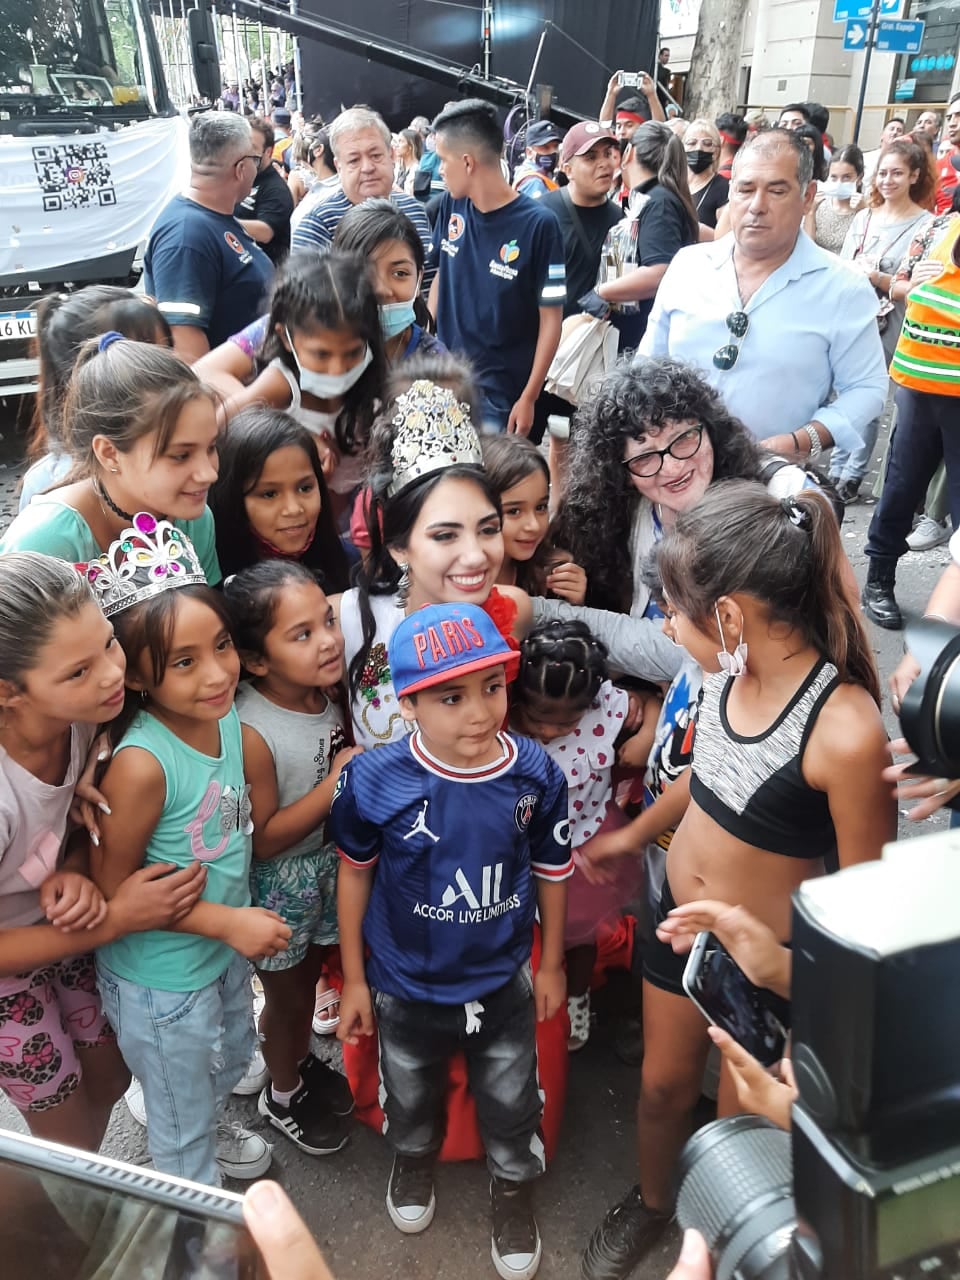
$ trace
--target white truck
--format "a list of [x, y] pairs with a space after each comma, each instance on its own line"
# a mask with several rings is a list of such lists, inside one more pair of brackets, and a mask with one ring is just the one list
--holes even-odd
[[[73, 290], [94, 282], [133, 286], [139, 278], [145, 240], [160, 209], [184, 181], [186, 123], [171, 102], [147, 0], [0, 0], [0, 397], [35, 390], [37, 365], [32, 353], [37, 304], [45, 294]], [[199, 55], [207, 65], [198, 68], [198, 84], [216, 68], [216, 85], [208, 78], [202, 91], [219, 93], [215, 51], [206, 46]]]

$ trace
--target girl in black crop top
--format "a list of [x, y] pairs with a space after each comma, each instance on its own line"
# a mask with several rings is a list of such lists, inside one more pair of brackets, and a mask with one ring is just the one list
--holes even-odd
[[[669, 613], [665, 627], [704, 669], [704, 686], [689, 778], [689, 803], [669, 848], [660, 919], [675, 905], [705, 898], [741, 906], [764, 922], [783, 943], [789, 939], [791, 893], [805, 878], [879, 855], [883, 844], [896, 835], [896, 807], [881, 776], [888, 759], [877, 672], [860, 618], [853, 580], [831, 508], [815, 490], [779, 502], [757, 483], [732, 481], [714, 484], [691, 510], [681, 513], [659, 547], [658, 562]], [[671, 1215], [673, 1172], [700, 1090], [709, 1043], [706, 1023], [679, 985], [685, 960], [665, 942], [653, 942], [644, 958], [644, 1056], [638, 1115], [640, 1182], [594, 1232], [583, 1258], [584, 1280], [626, 1275], [661, 1235]], [[727, 1071], [721, 1073], [719, 1114], [738, 1109]], [[681, 482], [683, 462], [667, 459]]]

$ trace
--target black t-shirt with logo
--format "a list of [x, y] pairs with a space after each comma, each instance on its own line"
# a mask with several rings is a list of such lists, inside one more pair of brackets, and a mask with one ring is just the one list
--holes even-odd
[[578, 232], [567, 188], [545, 194], [540, 201], [541, 207], [549, 209], [558, 222], [563, 242], [566, 270], [567, 298], [564, 308], [564, 317], [579, 313], [578, 299], [595, 287], [602, 249], [608, 230], [623, 218], [623, 212], [618, 203], [607, 199], [599, 206], [576, 206], [575, 211], [590, 247], [588, 253]]
[[258, 174], [257, 182], [246, 199], [235, 207], [234, 216], [240, 219], [261, 221], [270, 226], [274, 234], [272, 240], [260, 246], [276, 266], [289, 254], [291, 237], [290, 220], [294, 207], [293, 198], [285, 181], [272, 164]]

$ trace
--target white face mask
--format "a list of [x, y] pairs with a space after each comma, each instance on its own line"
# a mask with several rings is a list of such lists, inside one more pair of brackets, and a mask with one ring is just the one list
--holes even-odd
[[743, 639], [742, 623], [741, 628], [740, 640], [732, 653], [726, 650], [722, 624], [717, 606], [715, 606], [715, 612], [721, 644], [724, 648], [717, 655], [718, 662], [720, 669], [730, 677], [736, 678], [742, 676], [747, 668], [747, 658], [748, 648]]
[[297, 355], [289, 330], [285, 328], [285, 332], [291, 353], [297, 366], [301, 391], [323, 400], [339, 399], [357, 384], [372, 362], [373, 355], [369, 344], [365, 345], [364, 355], [356, 365], [340, 375], [323, 374], [304, 368]]
[[857, 192], [857, 187], [855, 182], [828, 182], [825, 186], [825, 194], [837, 199], [851, 199]]

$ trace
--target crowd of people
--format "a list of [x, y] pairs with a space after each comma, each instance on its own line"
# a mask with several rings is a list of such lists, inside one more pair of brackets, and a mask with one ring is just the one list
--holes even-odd
[[[491, 1179], [491, 1259], [504, 1280], [530, 1280], [543, 1254], [531, 1190], [559, 1141], [568, 1061], [591, 1037], [591, 990], [610, 963], [642, 975], [623, 1018], [642, 1028], [636, 1183], [584, 1242], [582, 1280], [626, 1278], [672, 1220], [675, 1169], [714, 1046], [720, 1050], [719, 1114], [759, 1106], [789, 1125], [790, 1070], [773, 1080], [729, 1036], [710, 1028], [683, 991], [685, 956], [697, 931], [711, 930], [757, 986], [788, 999], [791, 893], [806, 879], [877, 857], [896, 831], [895, 787], [878, 674], [838, 525], [866, 476], [891, 398], [897, 413], [868, 544], [862, 614], [882, 627], [902, 627], [893, 578], [937, 464], [944, 463], [950, 516], [960, 530], [960, 457], [953, 450], [960, 383], [960, 97], [946, 113], [947, 166], [933, 163], [937, 116], [886, 130], [876, 161], [831, 139], [819, 104], [791, 104], [777, 121], [665, 118], [662, 75], [625, 100], [617, 73], [597, 121], [531, 124], [515, 174], [505, 166], [502, 128], [493, 106], [470, 98], [393, 135], [376, 111], [353, 105], [325, 127], [212, 110], [190, 122], [190, 186], [160, 214], [146, 251], [146, 295], [98, 285], [45, 301], [39, 312], [40, 397], [19, 513], [0, 538], [0, 1021], [5, 1044], [0, 1085], [36, 1135], [95, 1150], [121, 1096], [143, 1125], [155, 1168], [211, 1185], [264, 1175], [275, 1154], [262, 1133], [222, 1120], [230, 1091], [252, 1096], [264, 1122], [305, 1153], [333, 1157], [349, 1139], [352, 1113], [383, 1132], [394, 1153], [385, 1206], [399, 1232], [419, 1234], [435, 1217], [437, 1161], [485, 1152]], [[960, 534], [930, 610], [960, 623]], [[913, 775], [904, 790], [924, 817], [960, 785]], [[574, 343], [587, 367], [566, 396], [556, 361]], [[343, 1073], [312, 1052], [312, 1034], [340, 1037]], [[627, 915], [636, 954], [610, 956], [609, 941]], [[917, 670], [908, 654], [895, 676], [894, 709]]]

